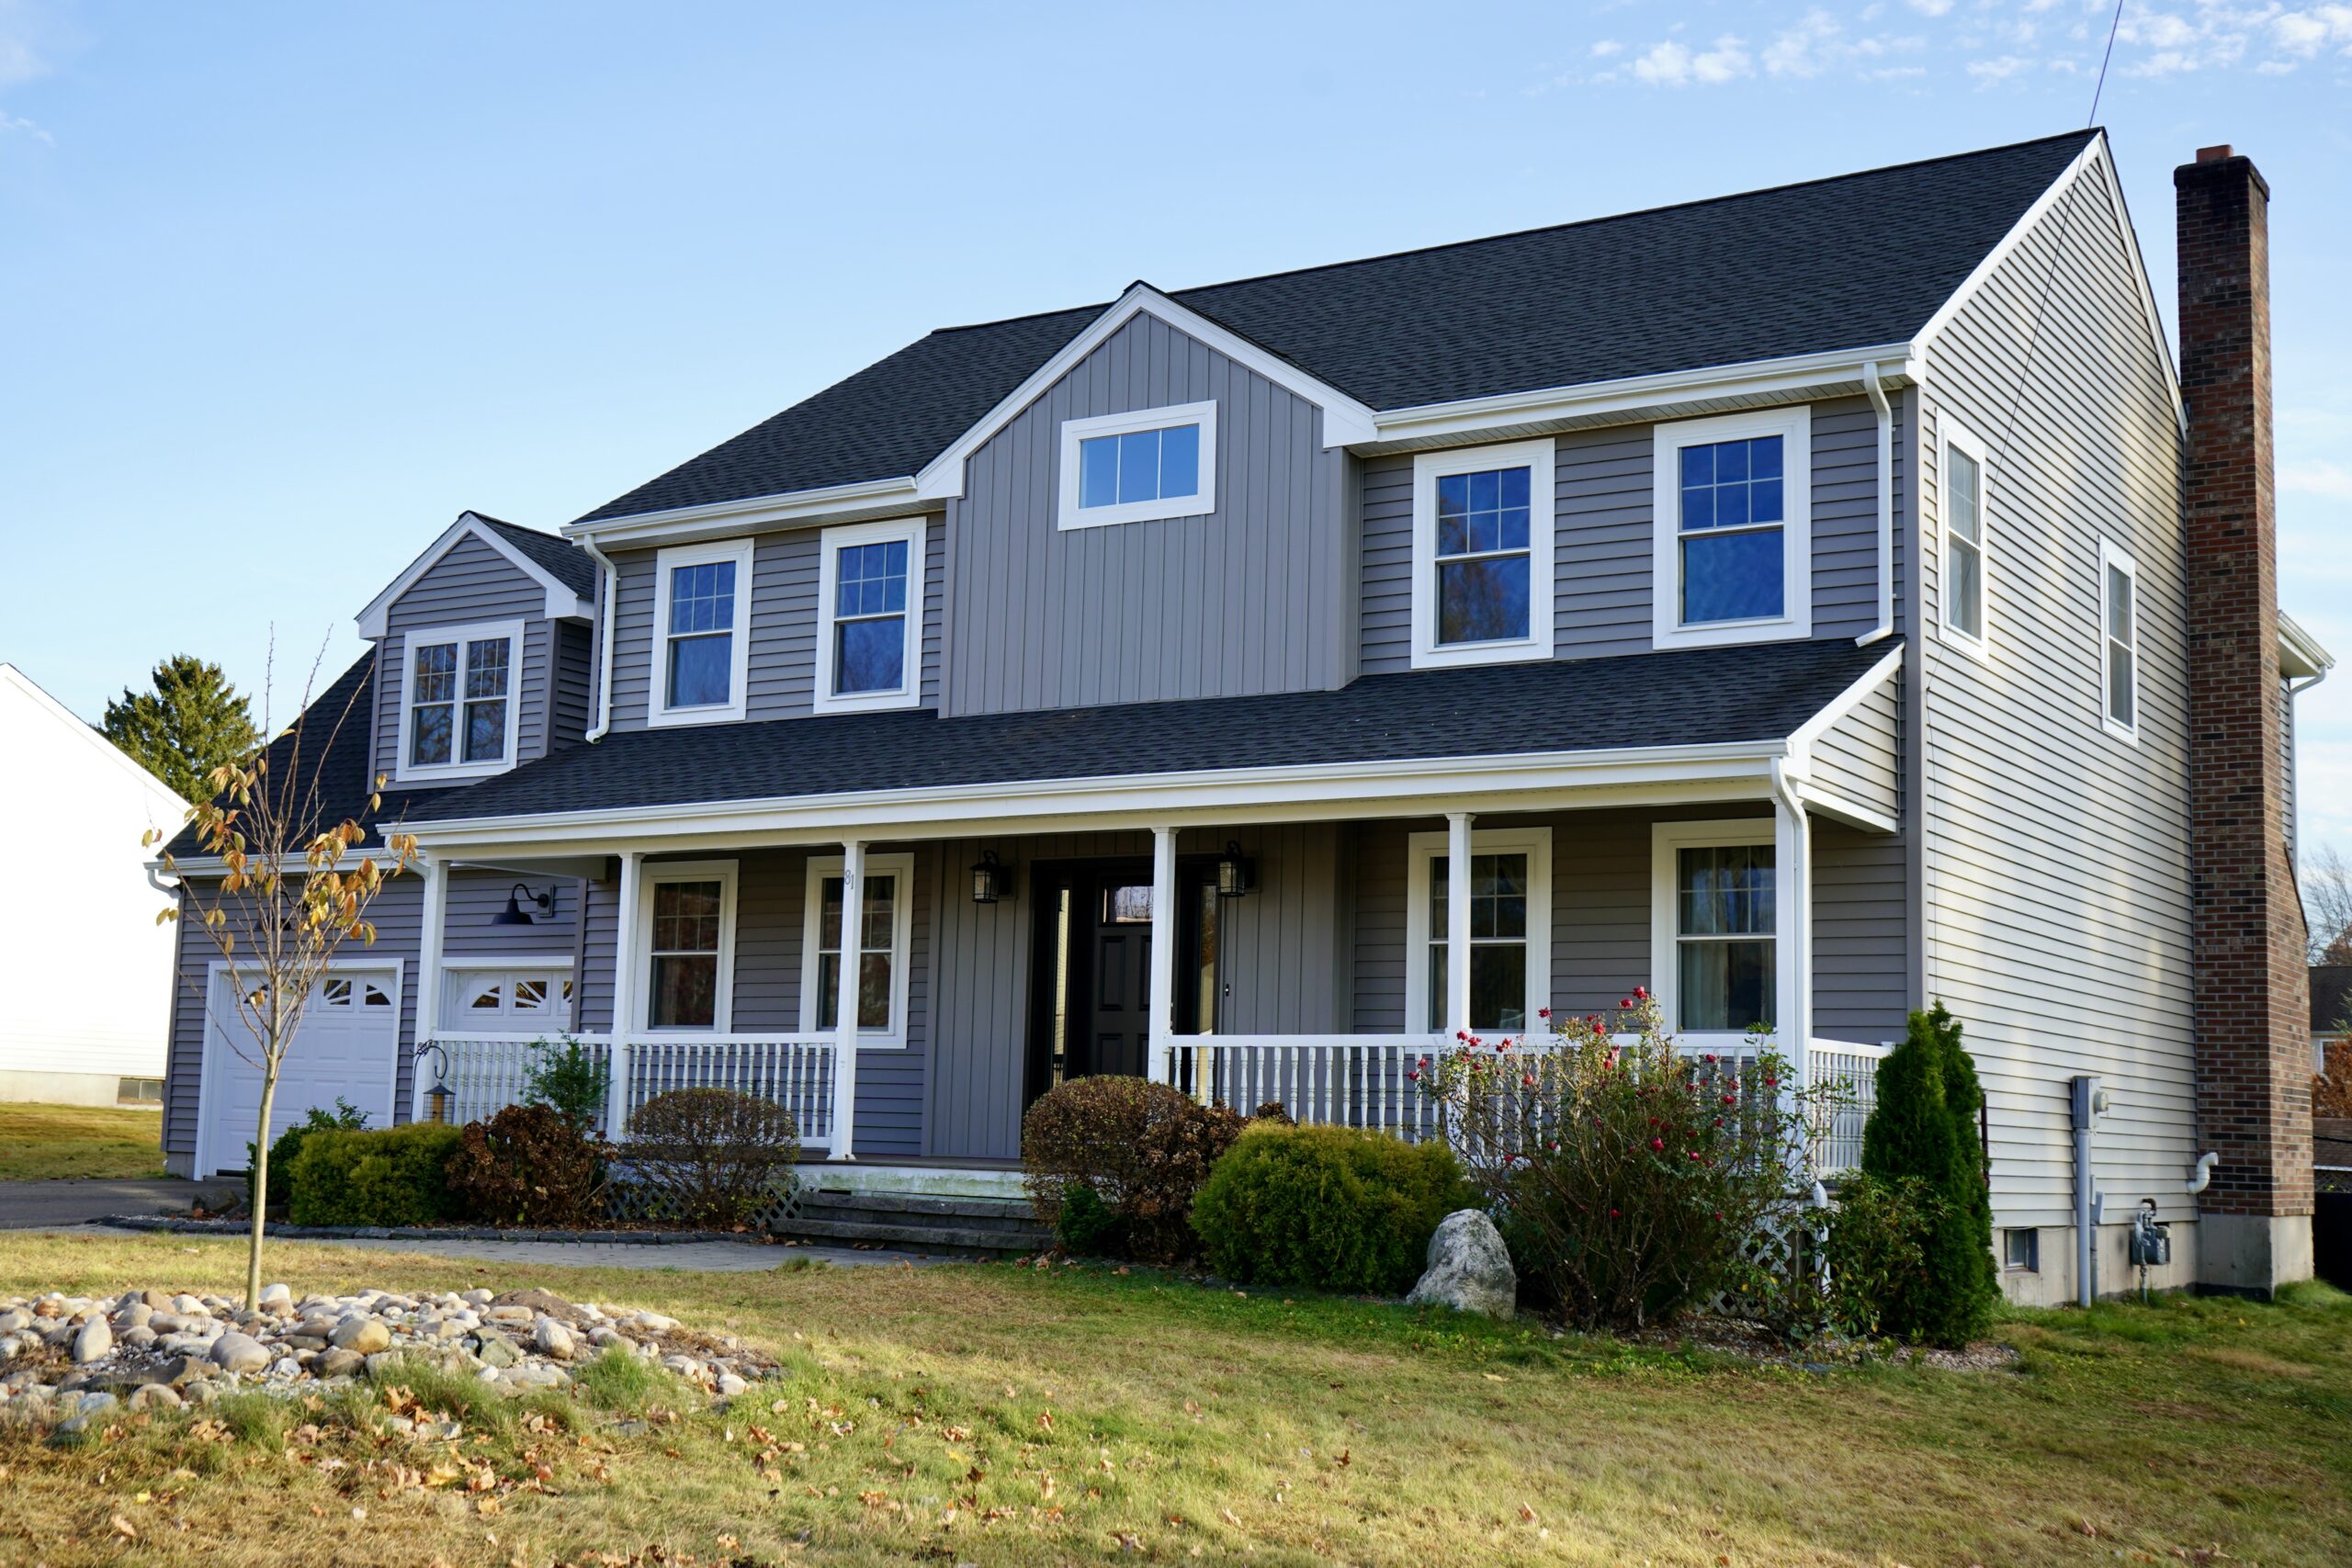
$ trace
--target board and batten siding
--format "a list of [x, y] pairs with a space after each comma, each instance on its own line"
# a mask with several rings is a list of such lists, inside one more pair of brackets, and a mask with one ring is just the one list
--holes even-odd
[[456, 627], [480, 623], [520, 620], [525, 623], [524, 648], [515, 650], [511, 690], [518, 705], [516, 761], [529, 761], [544, 756], [549, 749], [551, 712], [560, 737], [566, 722], [560, 713], [566, 682], [584, 679], [586, 643], [579, 640], [568, 646], [582, 662], [579, 671], [560, 680], [551, 674], [559, 647], [558, 624], [545, 619], [546, 589], [477, 536], [459, 540], [386, 610], [386, 635], [379, 640], [374, 721], [376, 770], [386, 776], [396, 776], [402, 702], [408, 671], [407, 634], [417, 630]]
[[[967, 459], [963, 497], [949, 502], [948, 604], [943, 712], [953, 715], [1335, 688], [1352, 675], [1355, 551], [1344, 454], [1322, 447], [1317, 407], [1146, 313], [1116, 331]], [[1204, 515], [1061, 531], [1057, 525], [1062, 423], [1074, 419], [1212, 400], [1218, 403], [1215, 512]]]
[[[1555, 655], [1566, 659], [1646, 652], [1652, 646], [1654, 423], [1635, 423], [1574, 432], [1555, 437]], [[1811, 456], [1813, 633], [1821, 637], [1859, 636], [1875, 625], [1877, 584], [1876, 421], [1868, 400], [1851, 396], [1814, 404]], [[1359, 574], [1361, 611], [1360, 671], [1392, 672], [1411, 668], [1413, 456], [1374, 457], [1362, 463]], [[1904, 487], [1902, 426], [1897, 416], [1897, 492]]]
[[[803, 528], [756, 535], [749, 597], [746, 719], [758, 720], [808, 716], [812, 710], [817, 672], [820, 528]], [[659, 680], [656, 595], [658, 550], [614, 552], [616, 577], [612, 722], [615, 729], [644, 728], [655, 685]], [[926, 524], [921, 606], [919, 693], [925, 706], [937, 704], [946, 549], [944, 528], [936, 517]]]
[[[2110, 1196], [2160, 1195], [2174, 1218], [2194, 1149], [2184, 547], [2178, 495], [2183, 451], [2160, 353], [2104, 181], [2080, 179], [1958, 313], [1934, 349], [1921, 417], [1924, 702], [1925, 989], [1962, 1021], [1991, 1106], [1993, 1198], [1996, 1225], [2066, 1225], [2070, 1220], [2069, 1076], [2101, 1074], [2113, 1103], [2096, 1138], [2096, 1179]], [[1990, 448], [1985, 479], [1988, 658], [1973, 658], [1939, 632], [1940, 433], [1954, 420]], [[2136, 558], [2142, 626], [2138, 743], [2106, 734], [2100, 722], [2099, 543], [2106, 536]]]

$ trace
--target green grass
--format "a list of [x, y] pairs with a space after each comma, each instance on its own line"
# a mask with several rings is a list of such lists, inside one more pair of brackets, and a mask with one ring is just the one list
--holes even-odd
[[[541, 1396], [478, 1411], [463, 1381], [407, 1377], [404, 1396], [369, 1391], [213, 1429], [188, 1416], [126, 1417], [105, 1441], [59, 1450], [0, 1431], [0, 1562], [574, 1564], [604, 1552], [673, 1563], [1055, 1562], [1243, 1558], [1254, 1563], [2099, 1563], [2192, 1560], [2312, 1565], [2352, 1562], [2352, 1298], [2316, 1285], [2269, 1306], [2211, 1300], [2009, 1315], [1999, 1329], [2022, 1353], [2018, 1371], [1962, 1373], [1879, 1364], [1817, 1372], [1749, 1363], [1682, 1344], [1634, 1345], [1296, 1292], [1211, 1291], [1150, 1273], [995, 1267], [826, 1269], [744, 1275], [521, 1268], [285, 1244], [267, 1270], [303, 1290], [531, 1285], [746, 1336], [781, 1359], [785, 1375], [719, 1414], [663, 1379], [590, 1362], [578, 1403]], [[228, 1243], [20, 1235], [0, 1256], [0, 1290], [232, 1286], [242, 1255]], [[463, 1422], [457, 1442], [418, 1443], [384, 1432], [379, 1401], [394, 1396]]]
[[22, 1103], [0, 1103], [0, 1181], [74, 1179], [133, 1179], [164, 1176], [159, 1145], [160, 1118], [157, 1111]]

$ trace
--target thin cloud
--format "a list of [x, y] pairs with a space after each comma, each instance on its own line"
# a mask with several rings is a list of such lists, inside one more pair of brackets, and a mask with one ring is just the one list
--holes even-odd
[[1729, 34], [1719, 37], [1711, 48], [1699, 51], [1672, 39], [1659, 43], [1632, 62], [1631, 68], [1635, 78], [1648, 85], [1679, 87], [1692, 85], [1720, 85], [1753, 74], [1753, 63], [1742, 39]]
[[2280, 491], [2352, 502], [2352, 466], [2323, 459], [2289, 462], [2278, 469], [2278, 483]]

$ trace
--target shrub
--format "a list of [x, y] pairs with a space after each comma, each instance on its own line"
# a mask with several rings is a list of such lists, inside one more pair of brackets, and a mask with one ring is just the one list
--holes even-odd
[[[269, 1169], [281, 1179], [291, 1168], [295, 1156], [309, 1134], [320, 1130], [357, 1130], [366, 1128], [368, 1115], [338, 1096], [333, 1113], [314, 1106], [308, 1110], [303, 1122], [288, 1125], [269, 1146]], [[250, 1212], [254, 1198], [254, 1170], [255, 1145], [247, 1142], [248, 1164], [245, 1179], [245, 1205]]]
[[1816, 1316], [1836, 1331], [1855, 1337], [1872, 1338], [1886, 1332], [1886, 1304], [1919, 1288], [1924, 1274], [1928, 1237], [1941, 1222], [1944, 1201], [1916, 1179], [1885, 1179], [1863, 1172], [1848, 1178], [1840, 1186], [1835, 1210], [1828, 1216], [1823, 1249], [1827, 1276], [1826, 1294]]
[[1250, 1126], [1216, 1165], [1191, 1213], [1212, 1269], [1235, 1280], [1395, 1295], [1408, 1290], [1421, 1271], [1431, 1235], [1444, 1214], [1479, 1201], [1452, 1150], [1441, 1143], [1408, 1144], [1387, 1134], [1343, 1127], [1288, 1125], [1261, 1121]]
[[527, 1104], [548, 1107], [560, 1115], [578, 1134], [586, 1134], [600, 1125], [608, 1081], [605, 1067], [592, 1050], [568, 1034], [558, 1043], [536, 1041], [525, 1075], [525, 1100]]
[[1785, 1201], [1811, 1096], [1785, 1089], [1786, 1066], [1758, 1039], [1747, 1063], [1680, 1055], [1667, 1037], [1655, 1000], [1640, 990], [1614, 1021], [1598, 1014], [1557, 1026], [1552, 1050], [1520, 1054], [1470, 1037], [1418, 1075], [1442, 1100], [1456, 1143], [1496, 1213], [1530, 1300], [1549, 1302], [1580, 1327], [1637, 1328], [1668, 1321], [1728, 1288], [1750, 1282], [1749, 1245]]
[[1022, 1145], [1025, 1184], [1039, 1220], [1060, 1235], [1062, 1212], [1076, 1189], [1086, 1189], [1115, 1219], [1096, 1233], [1097, 1247], [1150, 1261], [1176, 1261], [1194, 1255], [1199, 1243], [1188, 1220], [1194, 1200], [1215, 1164], [1240, 1133], [1244, 1121], [1227, 1106], [1200, 1104], [1171, 1087], [1132, 1077], [1105, 1076], [1068, 1080], [1038, 1099], [1024, 1116]]
[[297, 1224], [358, 1225], [409, 1225], [435, 1224], [451, 1216], [455, 1207], [446, 1179], [446, 1168], [461, 1137], [460, 1128], [429, 1122], [379, 1130], [321, 1129], [307, 1135], [290, 1170], [290, 1219]]
[[1056, 1225], [1056, 1236], [1066, 1250], [1080, 1256], [1094, 1256], [1114, 1238], [1118, 1226], [1118, 1216], [1091, 1186], [1075, 1182], [1066, 1190]]
[[2352, 1030], [2347, 1030], [2325, 1043], [2322, 1060], [2323, 1071], [2314, 1077], [2313, 1115], [2330, 1118], [2352, 1118]]
[[599, 1218], [601, 1147], [560, 1110], [543, 1103], [506, 1106], [486, 1121], [467, 1124], [447, 1166], [447, 1181], [457, 1203], [468, 1217], [496, 1224], [581, 1226]]
[[706, 1088], [671, 1090], [650, 1098], [628, 1118], [626, 1154], [633, 1179], [650, 1189], [673, 1223], [690, 1228], [735, 1228], [751, 1223], [763, 1204], [789, 1187], [799, 1150], [796, 1125], [786, 1109], [764, 1098], [730, 1089]]
[[1905, 1339], [1961, 1348], [1986, 1328], [2000, 1293], [1992, 1254], [1990, 1206], [1977, 1130], [1983, 1097], [1972, 1062], [1962, 1044], [1960, 1026], [1939, 1002], [1930, 1011], [1911, 1013], [1906, 1037], [1878, 1066], [1875, 1106], [1865, 1126], [1861, 1169], [1883, 1182], [1916, 1181], [1930, 1199], [1920, 1240], [1925, 1253], [1918, 1270], [1891, 1284], [1881, 1314], [1884, 1331]]

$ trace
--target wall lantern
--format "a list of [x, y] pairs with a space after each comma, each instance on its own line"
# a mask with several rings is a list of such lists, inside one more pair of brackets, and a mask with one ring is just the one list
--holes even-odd
[[521, 907], [524, 899], [534, 903], [541, 913], [551, 917], [554, 899], [553, 890], [534, 895], [524, 884], [517, 882], [510, 892], [504, 909], [492, 916], [489, 923], [494, 926], [528, 926], [534, 924], [534, 917]]
[[994, 850], [984, 850], [981, 860], [971, 866], [973, 902], [981, 905], [993, 905], [1011, 894], [1010, 869], [1002, 865]]
[[429, 1042], [417, 1048], [417, 1061], [412, 1070], [422, 1070], [424, 1058], [429, 1055], [434, 1060], [433, 1084], [426, 1093], [429, 1121], [435, 1123], [447, 1123], [454, 1093], [447, 1080], [447, 1058], [445, 1051], [437, 1043]]
[[1216, 867], [1216, 891], [1219, 897], [1233, 897], [1246, 895], [1255, 889], [1255, 861], [1243, 855], [1238, 841], [1229, 840]]

